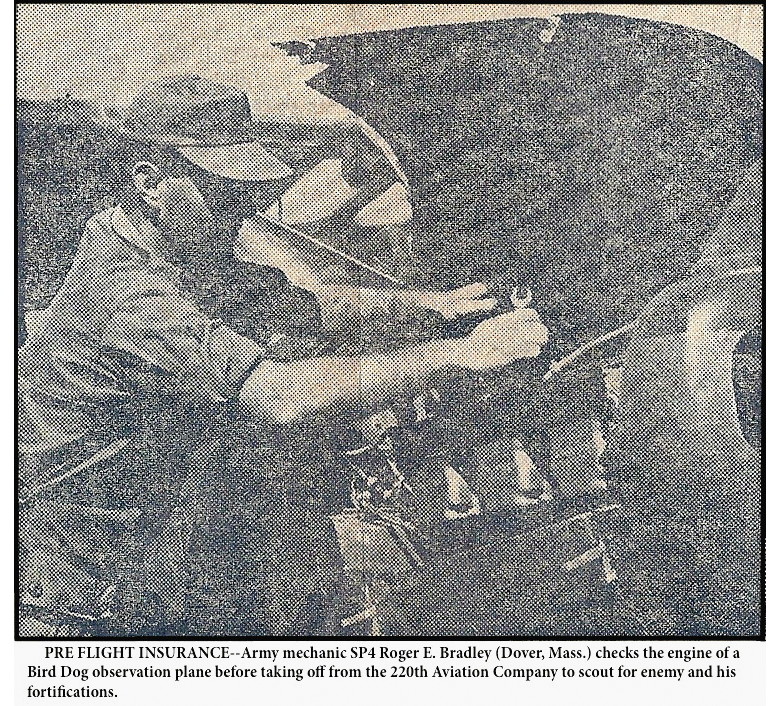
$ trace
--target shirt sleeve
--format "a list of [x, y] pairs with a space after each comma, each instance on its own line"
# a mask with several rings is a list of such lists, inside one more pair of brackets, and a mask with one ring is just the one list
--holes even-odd
[[257, 365], [264, 357], [265, 349], [254, 341], [235, 332], [218, 319], [210, 319], [181, 297], [159, 291], [139, 294], [124, 302], [113, 315], [104, 333], [104, 344], [112, 348], [135, 356], [168, 375], [176, 378], [181, 388], [216, 401], [236, 399], [243, 384]]
[[232, 329], [255, 338], [264, 334], [268, 335], [281, 334], [292, 337], [309, 337], [321, 329], [320, 309], [316, 298], [312, 293], [291, 285], [281, 270], [231, 259], [225, 279], [230, 284], [222, 296], [220, 315]]

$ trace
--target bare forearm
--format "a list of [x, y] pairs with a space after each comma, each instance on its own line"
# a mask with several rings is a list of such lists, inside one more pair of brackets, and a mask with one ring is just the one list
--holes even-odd
[[320, 307], [323, 326], [330, 331], [342, 330], [360, 322], [367, 323], [373, 321], [379, 322], [394, 321], [405, 315], [421, 315], [431, 308], [430, 298], [426, 292], [414, 290], [377, 290], [338, 285], [321, 285], [315, 292]]
[[463, 339], [449, 339], [414, 345], [388, 354], [357, 357], [323, 357], [289, 363], [266, 361], [255, 370], [242, 388], [239, 401], [250, 414], [279, 423], [290, 422], [321, 410], [334, 410], [355, 407], [370, 408], [400, 394], [424, 390], [438, 378], [451, 374], [463, 367]]
[[483, 283], [473, 283], [456, 289], [447, 291], [401, 290], [377, 290], [321, 285], [315, 293], [319, 301], [324, 325], [332, 330], [345, 327], [356, 320], [381, 324], [402, 320], [421, 320], [427, 312], [433, 312], [449, 320], [475, 313], [486, 313], [492, 311], [497, 304], [496, 299], [485, 297], [488, 288]]

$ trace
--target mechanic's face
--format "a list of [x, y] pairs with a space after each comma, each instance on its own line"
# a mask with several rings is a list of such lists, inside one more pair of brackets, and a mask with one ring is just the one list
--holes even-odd
[[159, 217], [161, 229], [172, 239], [176, 248], [186, 250], [190, 246], [197, 246], [205, 242], [212, 234], [215, 221], [213, 213], [209, 208], [200, 189], [195, 185], [191, 178], [185, 177], [165, 177], [159, 182], [157, 204], [159, 208]]
[[242, 220], [256, 213], [257, 183], [233, 180], [214, 175], [194, 165], [183, 163], [158, 167], [149, 164], [149, 174], [141, 175], [136, 182], [147, 201], [158, 209], [159, 226], [170, 242], [173, 252], [180, 257], [200, 256], [219, 251], [233, 243]]

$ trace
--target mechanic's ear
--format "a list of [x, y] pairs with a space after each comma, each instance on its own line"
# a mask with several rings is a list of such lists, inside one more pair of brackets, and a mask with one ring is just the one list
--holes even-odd
[[155, 206], [159, 204], [160, 194], [159, 189], [159, 185], [162, 180], [162, 174], [158, 166], [146, 161], [141, 161], [134, 164], [132, 171], [132, 178], [136, 191], [151, 205]]

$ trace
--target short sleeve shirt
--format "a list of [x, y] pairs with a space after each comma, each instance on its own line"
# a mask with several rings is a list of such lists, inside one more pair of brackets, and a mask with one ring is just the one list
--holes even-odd
[[221, 403], [236, 398], [245, 380], [264, 356], [264, 346], [234, 331], [219, 320], [208, 316], [182, 294], [177, 284], [177, 269], [154, 252], [154, 239], [134, 226], [120, 206], [96, 215], [88, 222], [72, 267], [49, 307], [28, 317], [27, 338], [19, 353], [20, 439], [22, 453], [47, 453], [112, 423], [115, 417], [132, 406], [140, 386], [148, 383], [196, 399]]

